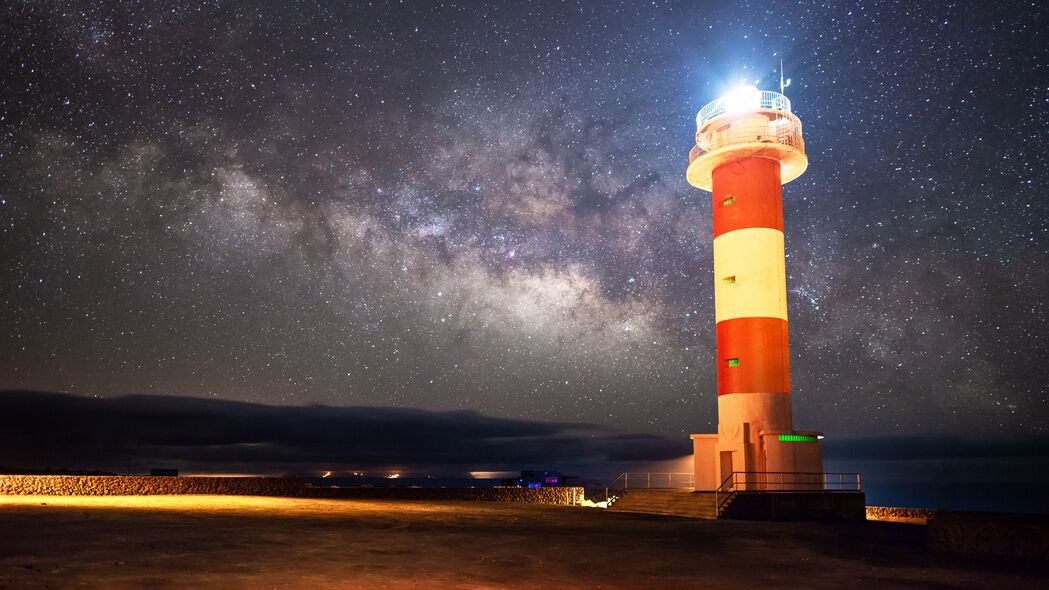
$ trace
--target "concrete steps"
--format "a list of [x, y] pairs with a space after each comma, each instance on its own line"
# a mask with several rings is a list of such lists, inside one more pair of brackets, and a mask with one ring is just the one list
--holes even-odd
[[639, 489], [632, 489], [622, 492], [609, 509], [613, 511], [677, 516], [702, 519], [717, 519], [714, 493], [708, 492], [694, 492], [690, 490], [669, 489], [665, 490]]

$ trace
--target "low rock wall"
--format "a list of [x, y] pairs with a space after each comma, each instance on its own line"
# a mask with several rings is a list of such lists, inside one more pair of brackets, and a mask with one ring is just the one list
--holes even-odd
[[0, 495], [102, 496], [123, 495], [167, 495], [200, 494], [272, 496], [302, 496], [305, 489], [305, 480], [292, 478], [225, 477], [114, 476], [52, 476], [30, 475], [0, 475]]
[[925, 523], [936, 515], [938, 511], [934, 509], [877, 506], [866, 506], [866, 516], [868, 520], [890, 521], [894, 521], [918, 523]]
[[578, 505], [583, 499], [583, 488], [553, 487], [534, 489], [511, 487], [477, 488], [317, 487], [307, 485], [303, 478], [120, 476], [70, 476], [0, 475], [0, 495], [89, 496], [209, 494], [290, 497], [440, 501], [445, 500], [459, 500], [568, 505]]
[[507, 502], [566, 505], [577, 505], [583, 501], [583, 487], [550, 487], [534, 489], [514, 487], [474, 488], [435, 488], [357, 487], [335, 488], [313, 487], [307, 488], [309, 497], [359, 499], [427, 500], [433, 501], [454, 500]]

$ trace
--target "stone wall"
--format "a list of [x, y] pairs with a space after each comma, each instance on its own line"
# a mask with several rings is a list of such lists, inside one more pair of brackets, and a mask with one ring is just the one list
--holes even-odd
[[936, 515], [938, 511], [934, 509], [895, 507], [874, 506], [866, 506], [866, 516], [868, 520], [904, 522], [924, 524]]
[[579, 505], [583, 500], [583, 487], [550, 487], [534, 489], [514, 487], [476, 488], [426, 488], [368, 487], [334, 488], [315, 487], [307, 488], [309, 497], [362, 499], [431, 500], [429, 501], [458, 500], [508, 502], [567, 505]]
[[534, 489], [511, 487], [483, 488], [433, 488], [359, 487], [342, 488], [309, 486], [302, 478], [118, 476], [70, 476], [0, 475], [0, 495], [101, 496], [124, 495], [163, 495], [200, 494], [359, 499], [418, 500], [436, 501], [451, 500], [510, 502], [567, 505], [578, 505], [583, 499], [583, 488], [557, 488], [553, 487]]
[[0, 495], [104, 496], [119, 495], [211, 494], [226, 495], [289, 496], [302, 496], [305, 489], [305, 480], [290, 478], [225, 477], [109, 476], [54, 476], [32, 475], [0, 475]]
[[737, 492], [722, 514], [721, 518], [751, 520], [783, 520], [787, 521], [820, 520], [836, 521], [865, 520], [865, 495], [861, 492]]

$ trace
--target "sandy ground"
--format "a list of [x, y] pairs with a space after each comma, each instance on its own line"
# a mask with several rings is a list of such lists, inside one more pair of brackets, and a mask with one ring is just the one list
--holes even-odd
[[1049, 588], [1049, 568], [1038, 564], [936, 555], [925, 551], [922, 526], [874, 522], [846, 524], [776, 523], [692, 520], [605, 512], [599, 509], [490, 503], [450, 502], [444, 503], [293, 499], [215, 496], [93, 497], [0, 497], [0, 588], [312, 588], [844, 588]]

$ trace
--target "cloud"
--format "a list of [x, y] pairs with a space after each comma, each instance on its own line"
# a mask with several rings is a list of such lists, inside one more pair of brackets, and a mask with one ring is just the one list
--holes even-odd
[[403, 408], [350, 406], [282, 406], [171, 396], [134, 395], [111, 398], [93, 398], [46, 392], [12, 391], [0, 394], [0, 465], [17, 468], [142, 469], [158, 465], [175, 465], [187, 470], [268, 473], [337, 469], [394, 467], [410, 471], [457, 471], [668, 460], [688, 453], [688, 442], [648, 435], [619, 432], [591, 424], [546, 422], [492, 417], [473, 411], [431, 411]]

